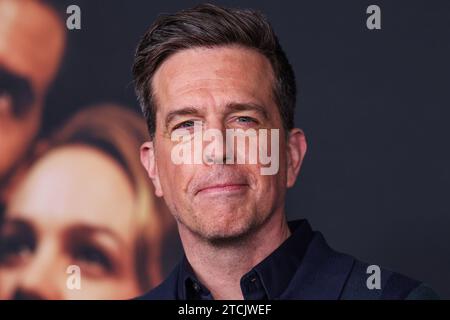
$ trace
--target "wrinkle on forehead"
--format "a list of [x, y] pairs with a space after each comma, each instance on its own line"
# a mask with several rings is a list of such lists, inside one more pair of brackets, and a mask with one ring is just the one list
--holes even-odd
[[163, 101], [171, 104], [173, 98], [191, 93], [201, 94], [213, 91], [221, 93], [234, 94], [246, 94], [250, 96], [272, 95], [273, 73], [269, 60], [255, 50], [237, 46], [226, 46], [213, 48], [197, 48], [180, 51], [167, 59], [156, 72], [153, 83], [155, 95], [158, 97], [158, 101]]

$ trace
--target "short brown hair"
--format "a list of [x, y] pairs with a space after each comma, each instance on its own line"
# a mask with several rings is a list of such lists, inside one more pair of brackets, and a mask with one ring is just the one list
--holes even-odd
[[226, 8], [210, 4], [203, 4], [190, 9], [180, 11], [174, 14], [160, 16], [143, 36], [137, 48], [134, 59], [133, 72], [136, 93], [146, 120], [150, 135], [153, 139], [156, 128], [156, 106], [151, 83], [152, 78], [159, 66], [171, 55], [181, 50], [198, 47], [212, 47], [235, 44], [256, 50], [265, 56], [270, 62], [274, 72], [275, 80], [273, 89], [274, 97], [279, 109], [284, 128], [287, 132], [294, 127], [294, 115], [296, 99], [296, 86], [294, 72], [270, 24], [262, 14], [255, 10]]

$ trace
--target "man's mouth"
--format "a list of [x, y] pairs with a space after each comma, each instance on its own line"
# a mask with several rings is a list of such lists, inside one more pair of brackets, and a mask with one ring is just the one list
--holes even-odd
[[248, 186], [247, 184], [239, 183], [224, 183], [220, 184], [215, 184], [207, 186], [200, 188], [197, 192], [197, 194], [225, 194], [240, 193], [244, 191]]

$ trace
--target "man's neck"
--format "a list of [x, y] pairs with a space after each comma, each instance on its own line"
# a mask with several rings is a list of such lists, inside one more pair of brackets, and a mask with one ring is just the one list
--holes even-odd
[[264, 224], [245, 239], [235, 244], [227, 246], [222, 245], [218, 246], [202, 239], [185, 228], [183, 225], [179, 224], [180, 235], [186, 256], [194, 271], [199, 280], [208, 288], [215, 299], [243, 299], [240, 283], [241, 277], [251, 270], [255, 266], [267, 257], [285, 241], [290, 235], [289, 229], [283, 209], [279, 212], [275, 212]]

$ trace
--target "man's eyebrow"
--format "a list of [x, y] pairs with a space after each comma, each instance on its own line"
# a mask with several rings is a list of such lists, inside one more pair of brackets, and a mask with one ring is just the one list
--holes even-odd
[[7, 81], [10, 82], [25, 82], [30, 84], [31, 87], [31, 81], [26, 77], [16, 74], [13, 72], [0, 65], [0, 75], [1, 75], [0, 79], [5, 82]]
[[36, 97], [30, 79], [13, 73], [2, 66], [0, 66], [0, 95], [9, 95], [13, 101], [13, 113], [16, 117], [20, 117], [26, 114]]
[[258, 104], [254, 103], [241, 103], [231, 102], [226, 105], [227, 113], [242, 111], [255, 111], [259, 113], [267, 120], [269, 119], [268, 114], [266, 108]]
[[188, 107], [183, 107], [176, 110], [171, 111], [166, 115], [165, 122], [166, 128], [174, 118], [178, 116], [189, 115], [198, 115], [201, 113], [200, 112], [197, 108], [190, 106], [186, 106]]
[[[258, 104], [254, 103], [249, 103], [229, 102], [225, 108], [227, 113], [237, 112], [242, 111], [255, 111], [259, 113], [268, 121], [268, 114], [266, 108]], [[178, 116], [193, 115], [200, 115], [202, 111], [197, 108], [192, 106], [187, 106], [169, 112], [165, 119], [166, 129], [170, 123], [174, 118]]]

